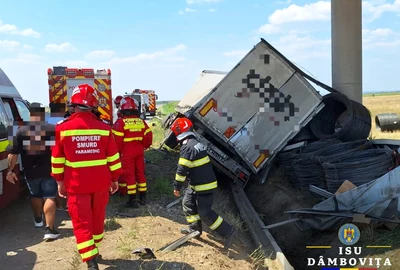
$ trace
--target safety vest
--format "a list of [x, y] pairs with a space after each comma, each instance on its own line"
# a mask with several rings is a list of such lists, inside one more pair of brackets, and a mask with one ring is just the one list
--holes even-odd
[[119, 150], [120, 152], [123, 148], [132, 143], [139, 144], [143, 145], [143, 148], [146, 149], [150, 147], [152, 143], [152, 132], [151, 130], [145, 121], [136, 116], [123, 116], [116, 121], [113, 127], [112, 131], [114, 135]]

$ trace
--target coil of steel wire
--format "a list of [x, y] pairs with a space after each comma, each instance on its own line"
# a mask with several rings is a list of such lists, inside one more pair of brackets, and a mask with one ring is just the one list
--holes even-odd
[[380, 114], [376, 115], [375, 119], [376, 127], [380, 129], [383, 132], [388, 131], [392, 131], [399, 130], [400, 128], [400, 118], [398, 114], [394, 113], [388, 113], [384, 114]]
[[368, 138], [371, 128], [371, 115], [368, 109], [359, 103], [351, 100], [341, 93], [331, 93], [323, 97], [324, 107], [310, 122], [311, 130], [317, 138], [322, 139], [336, 138], [342, 141], [350, 141]]
[[320, 178], [326, 181], [325, 177], [325, 173], [321, 163], [328, 162], [333, 162], [340, 159], [351, 156], [354, 152], [368, 149], [372, 148], [372, 144], [369, 140], [365, 139], [360, 140], [353, 141], [347, 142], [342, 142], [332, 145], [326, 147], [322, 149], [315, 152], [313, 157], [310, 158], [318, 165], [315, 168], [316, 171], [315, 174], [318, 174]]
[[326, 162], [322, 163], [329, 192], [336, 192], [342, 183], [347, 180], [358, 186], [372, 181], [382, 176], [389, 171], [389, 170], [394, 164], [394, 159], [392, 149], [387, 148], [378, 149], [374, 148], [351, 153], [351, 156], [337, 159], [335, 162]]
[[292, 161], [296, 150], [292, 150], [292, 151], [283, 152], [278, 154], [277, 158], [280, 165], [286, 178], [290, 183], [293, 187], [299, 187], [300, 185], [299, 181], [298, 181], [294, 170], [293, 167]]
[[315, 162], [312, 158], [314, 156], [315, 152], [325, 148], [334, 144], [340, 143], [340, 140], [334, 139], [330, 139], [326, 140], [321, 140], [308, 144], [303, 147], [298, 149], [293, 155], [292, 163], [293, 167], [296, 177], [299, 182], [300, 186], [307, 188], [311, 185], [314, 185], [321, 188], [326, 188], [326, 184], [325, 179], [321, 178], [319, 174], [320, 171], [316, 169], [320, 165]]

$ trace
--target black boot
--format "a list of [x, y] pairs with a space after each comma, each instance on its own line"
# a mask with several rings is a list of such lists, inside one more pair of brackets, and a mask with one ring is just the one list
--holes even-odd
[[97, 257], [93, 258], [90, 260], [86, 262], [89, 270], [99, 270], [99, 268], [96, 258]]
[[125, 205], [125, 207], [133, 208], [137, 208], [139, 207], [136, 199], [136, 194], [129, 194], [128, 197], [128, 201]]
[[139, 203], [142, 205], [146, 205], [146, 192], [140, 192], [139, 195]]
[[200, 233], [199, 235], [194, 238], [199, 239], [202, 233], [202, 225], [201, 221], [196, 222], [198, 223], [192, 224], [187, 228], [181, 228], [180, 232], [183, 234], [189, 234], [195, 231], [199, 231]]

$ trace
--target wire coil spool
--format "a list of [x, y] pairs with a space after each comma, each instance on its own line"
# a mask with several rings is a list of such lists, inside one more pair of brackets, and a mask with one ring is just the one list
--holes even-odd
[[352, 155], [343, 159], [339, 159], [334, 162], [326, 162], [322, 163], [325, 174], [327, 184], [329, 192], [336, 192], [343, 182], [347, 180], [358, 186], [374, 180], [382, 176], [388, 172], [389, 168], [394, 165], [394, 160], [391, 149], [384, 148], [382, 149], [369, 149], [352, 153]]
[[326, 184], [325, 179], [320, 177], [320, 170], [318, 170], [319, 165], [312, 159], [316, 152], [327, 147], [340, 142], [339, 140], [335, 139], [331, 139], [327, 140], [320, 140], [309, 144], [297, 150], [293, 155], [292, 163], [295, 174], [298, 181], [301, 187], [309, 188], [309, 185], [314, 185], [321, 188], [326, 188]]
[[286, 178], [290, 183], [293, 187], [299, 187], [300, 185], [299, 181], [297, 179], [293, 166], [292, 161], [296, 150], [292, 150], [292, 151], [283, 152], [278, 154], [277, 158], [279, 163], [283, 170], [284, 174]]
[[400, 128], [400, 118], [398, 114], [394, 113], [387, 113], [385, 114], [380, 114], [376, 115], [375, 120], [376, 127], [380, 129], [382, 132], [389, 131], [399, 130]]
[[320, 139], [326, 139], [335, 138], [344, 141], [351, 141], [361, 139], [365, 139], [369, 136], [371, 129], [371, 115], [368, 109], [361, 104], [351, 100], [341, 93], [332, 93], [324, 96], [323, 101], [325, 104], [324, 108], [312, 119], [310, 123], [311, 129], [316, 137]]

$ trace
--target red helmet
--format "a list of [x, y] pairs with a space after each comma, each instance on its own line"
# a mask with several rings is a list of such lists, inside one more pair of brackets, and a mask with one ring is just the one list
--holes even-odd
[[72, 93], [70, 105], [74, 105], [82, 106], [86, 107], [95, 108], [98, 106], [98, 96], [96, 90], [92, 89], [94, 88], [87, 84], [83, 84], [76, 87], [75, 87]]
[[172, 124], [170, 128], [174, 133], [178, 140], [181, 140], [190, 135], [194, 135], [193, 130], [193, 123], [187, 118], [183, 117], [181, 118], [177, 118]]
[[130, 97], [123, 97], [120, 102], [121, 106], [121, 110], [138, 110], [138, 107], [134, 99]]
[[119, 105], [121, 101], [122, 98], [124, 98], [120, 95], [118, 95], [114, 100], [114, 104], [117, 105]]

